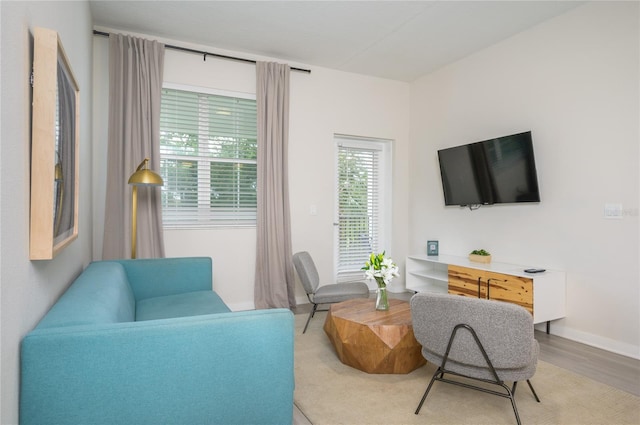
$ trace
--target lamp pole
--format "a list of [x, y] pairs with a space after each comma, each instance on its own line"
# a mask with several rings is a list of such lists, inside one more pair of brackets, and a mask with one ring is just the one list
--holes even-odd
[[134, 259], [136, 258], [136, 250], [137, 228], [137, 197], [138, 185], [133, 183], [132, 194], [132, 224], [131, 247], [131, 258]]

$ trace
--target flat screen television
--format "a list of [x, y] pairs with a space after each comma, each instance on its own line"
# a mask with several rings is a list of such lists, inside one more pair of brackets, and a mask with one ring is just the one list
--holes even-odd
[[521, 133], [444, 149], [438, 151], [439, 162], [445, 201], [445, 205], [473, 206], [505, 203], [540, 202], [531, 131]]

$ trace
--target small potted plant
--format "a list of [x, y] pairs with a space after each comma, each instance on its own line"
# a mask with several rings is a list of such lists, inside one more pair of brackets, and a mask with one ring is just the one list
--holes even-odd
[[469, 255], [469, 260], [473, 262], [484, 263], [490, 263], [491, 261], [491, 254], [485, 250], [483, 249], [479, 249], [481, 250], [473, 250]]

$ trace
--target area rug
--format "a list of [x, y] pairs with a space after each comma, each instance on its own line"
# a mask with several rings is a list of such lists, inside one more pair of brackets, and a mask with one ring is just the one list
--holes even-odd
[[[419, 415], [413, 414], [436, 367], [428, 364], [408, 374], [398, 375], [380, 375], [363, 373], [340, 362], [322, 328], [327, 313], [316, 313], [306, 333], [301, 333], [308, 315], [296, 315], [295, 358], [295, 404], [313, 425], [333, 424], [365, 425], [386, 424], [516, 424], [515, 417], [508, 399], [452, 385], [436, 382]], [[525, 382], [520, 385], [516, 394], [516, 401], [522, 424], [634, 424], [640, 424], [640, 398], [539, 360], [537, 372], [531, 381], [542, 402], [537, 404]]]

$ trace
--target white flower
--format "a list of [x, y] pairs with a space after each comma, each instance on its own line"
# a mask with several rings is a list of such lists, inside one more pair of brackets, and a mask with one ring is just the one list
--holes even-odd
[[374, 270], [369, 269], [365, 271], [365, 275], [366, 279], [374, 279], [375, 273], [374, 275]]
[[365, 278], [368, 279], [382, 278], [385, 285], [389, 284], [393, 279], [395, 277], [399, 276], [399, 270], [391, 258], [385, 258], [385, 252], [378, 254], [372, 253], [362, 270], [365, 270]]

